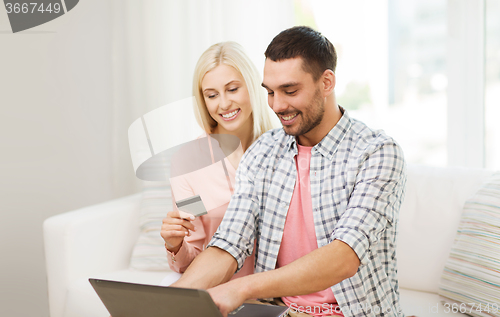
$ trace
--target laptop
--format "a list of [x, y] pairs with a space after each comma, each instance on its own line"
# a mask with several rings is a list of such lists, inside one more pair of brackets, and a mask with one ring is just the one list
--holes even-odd
[[[140, 316], [155, 317], [183, 316], [184, 317], [222, 317], [222, 315], [213, 301], [208, 292], [204, 290], [157, 286], [96, 279], [91, 278], [89, 280], [94, 289], [109, 312], [114, 317], [136, 317]], [[228, 315], [232, 317], [282, 317], [287, 316], [288, 311], [288, 307], [253, 304], [245, 303]]]

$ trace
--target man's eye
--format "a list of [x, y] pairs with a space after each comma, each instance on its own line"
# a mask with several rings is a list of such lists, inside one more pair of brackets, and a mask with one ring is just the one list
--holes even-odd
[[296, 90], [294, 91], [290, 91], [284, 92], [288, 95], [292, 95], [296, 93], [298, 91]]
[[270, 96], [274, 96], [274, 92], [268, 92], [269, 97]]

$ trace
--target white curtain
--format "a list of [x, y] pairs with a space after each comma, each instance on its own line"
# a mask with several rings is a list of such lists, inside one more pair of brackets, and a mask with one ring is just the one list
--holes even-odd
[[[134, 175], [128, 146], [127, 129], [133, 121], [149, 111], [172, 102], [191, 96], [191, 84], [194, 67], [200, 54], [211, 45], [221, 41], [233, 40], [243, 45], [258, 69], [262, 71], [264, 63], [264, 51], [273, 37], [283, 30], [294, 25], [294, 9], [293, 0], [253, 1], [206, 0], [113, 0], [113, 29], [112, 33], [113, 47], [113, 127], [112, 154], [113, 186], [115, 196], [122, 196], [139, 190], [140, 184]], [[183, 121], [194, 118], [179, 118], [180, 129]]]

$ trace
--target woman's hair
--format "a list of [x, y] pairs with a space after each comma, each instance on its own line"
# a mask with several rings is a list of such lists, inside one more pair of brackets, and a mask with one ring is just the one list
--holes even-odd
[[218, 66], [222, 64], [230, 66], [236, 69], [242, 76], [245, 82], [249, 95], [250, 101], [252, 108], [253, 130], [253, 141], [265, 132], [274, 127], [271, 120], [264, 92], [261, 86], [261, 81], [260, 76], [255, 66], [246, 54], [242, 46], [235, 42], [229, 41], [215, 44], [210, 47], [201, 55], [195, 68], [193, 79], [193, 94], [196, 100], [195, 116], [198, 123], [209, 135], [218, 124], [210, 115], [206, 106], [202, 91], [202, 81], [205, 74]]

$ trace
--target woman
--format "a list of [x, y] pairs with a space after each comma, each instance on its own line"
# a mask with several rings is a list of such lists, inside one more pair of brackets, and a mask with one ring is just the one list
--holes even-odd
[[[199, 194], [209, 214], [196, 218], [176, 209], [168, 213], [162, 224], [161, 235], [165, 241], [170, 269], [181, 274], [209, 242], [216, 230], [226, 210], [233, 189], [236, 169], [243, 153], [262, 133], [274, 127], [270, 110], [266, 103], [265, 94], [256, 68], [245, 53], [240, 45], [234, 42], [224, 42], [213, 45], [203, 53], [196, 65], [193, 82], [193, 93], [197, 102], [196, 120], [209, 136], [203, 139], [208, 141], [211, 163], [195, 171], [171, 178], [171, 186], [175, 202]], [[231, 154], [219, 161], [214, 159], [214, 148], [223, 147], [221, 137], [215, 139], [215, 135], [233, 135], [240, 145]], [[253, 273], [254, 259], [253, 255], [248, 258], [243, 267], [235, 276], [236, 277]], [[184, 159], [180, 159], [183, 155], [178, 155], [172, 159], [172, 171], [178, 165], [186, 164]], [[181, 276], [180, 274], [168, 276], [161, 285], [169, 285]], [[199, 158], [199, 153], [183, 156]], [[204, 151], [199, 147], [199, 152]]]

